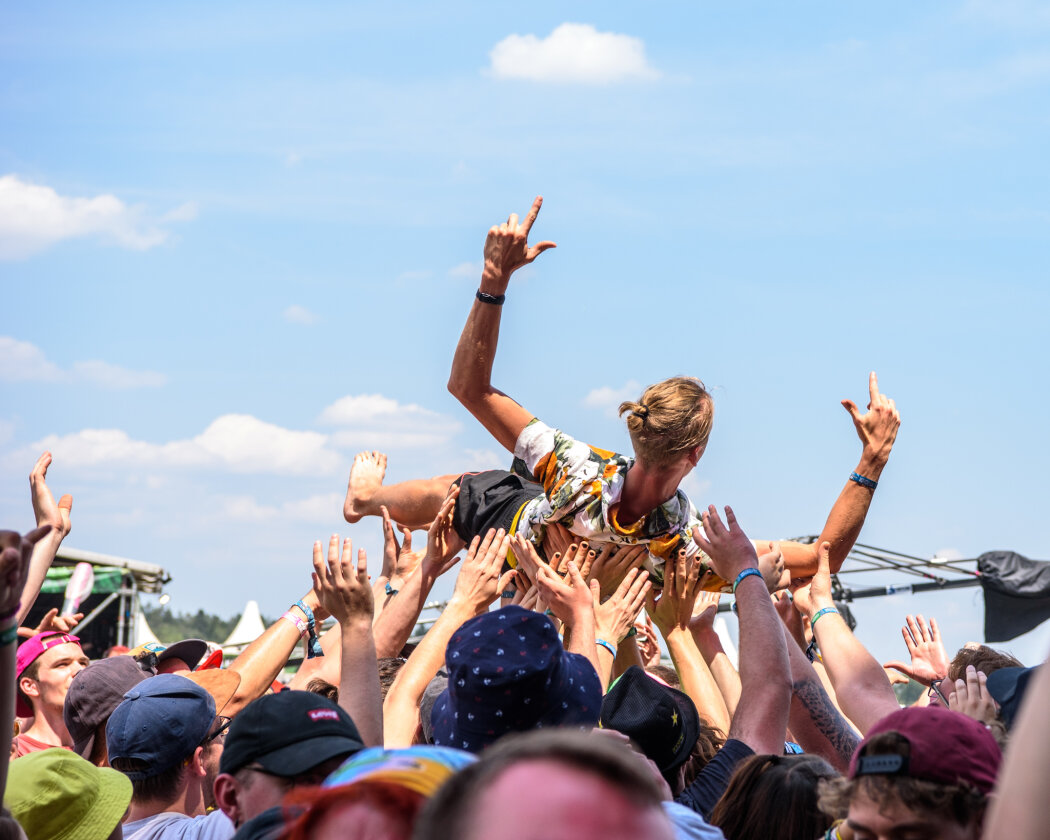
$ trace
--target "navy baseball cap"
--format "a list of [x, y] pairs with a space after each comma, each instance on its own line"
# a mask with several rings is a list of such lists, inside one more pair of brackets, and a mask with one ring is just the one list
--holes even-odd
[[120, 759], [134, 759], [146, 763], [145, 770], [123, 771], [133, 781], [153, 777], [177, 765], [193, 754], [213, 725], [216, 713], [215, 703], [210, 693], [195, 682], [176, 674], [162, 674], [144, 680], [125, 694], [124, 699], [111, 715], [106, 728], [107, 745], [110, 763]]

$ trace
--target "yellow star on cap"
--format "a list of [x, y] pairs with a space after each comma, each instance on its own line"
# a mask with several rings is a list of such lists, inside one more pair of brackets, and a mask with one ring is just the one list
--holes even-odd
[[672, 716], [672, 724], [677, 726], [678, 722], [678, 715], [676, 710], [674, 710]]

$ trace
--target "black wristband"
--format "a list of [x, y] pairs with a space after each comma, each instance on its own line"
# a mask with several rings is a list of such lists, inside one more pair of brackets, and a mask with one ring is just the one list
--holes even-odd
[[498, 306], [502, 306], [507, 296], [503, 294], [496, 296], [483, 292], [479, 289], [476, 293], [476, 297], [480, 302]]

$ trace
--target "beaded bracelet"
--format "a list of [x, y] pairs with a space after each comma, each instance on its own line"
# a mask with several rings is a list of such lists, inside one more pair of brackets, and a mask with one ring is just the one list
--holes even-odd
[[839, 611], [833, 607], [826, 607], [821, 609], [815, 614], [811, 620], [811, 627], [815, 628], [815, 625], [821, 617], [827, 614], [834, 614], [838, 615]]
[[763, 577], [761, 572], [758, 568], [751, 567], [740, 572], [734, 581], [732, 587], [733, 594], [735, 594], [738, 586], [746, 577], [753, 576]]

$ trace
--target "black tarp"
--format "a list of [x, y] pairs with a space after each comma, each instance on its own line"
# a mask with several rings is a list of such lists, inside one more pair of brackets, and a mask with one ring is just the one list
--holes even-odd
[[1050, 562], [1029, 559], [1012, 551], [993, 551], [982, 554], [977, 560], [985, 602], [985, 640], [989, 642], [1004, 642], [1028, 632], [1050, 618]]

